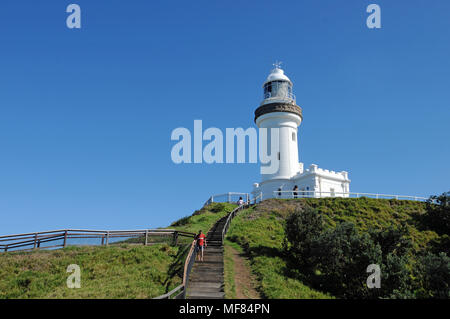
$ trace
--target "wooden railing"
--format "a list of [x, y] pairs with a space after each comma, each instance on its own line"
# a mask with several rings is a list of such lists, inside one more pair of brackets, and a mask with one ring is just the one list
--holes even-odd
[[[186, 288], [189, 281], [189, 277], [194, 264], [197, 252], [195, 248], [196, 246], [196, 240], [194, 240], [191, 245], [190, 249], [185, 261], [184, 268], [183, 276], [183, 280], [182, 284], [178, 286], [169, 292], [163, 295], [159, 296], [153, 299], [186, 299]], [[229, 227], [231, 220], [236, 216], [237, 212], [248, 207], [250, 204], [245, 204], [237, 207], [231, 212], [228, 214], [227, 219], [222, 232], [222, 244], [223, 246], [224, 237]]]
[[194, 240], [191, 245], [187, 256], [185, 261], [183, 275], [183, 279], [182, 284], [178, 286], [169, 292], [160, 296], [153, 298], [154, 299], [186, 299], [186, 289], [189, 279], [190, 273], [194, 264], [197, 253], [196, 246], [196, 240]]
[[[156, 229], [134, 230], [114, 230], [110, 231], [104, 230], [92, 230], [67, 229], [63, 230], [58, 230], [10, 235], [4, 236], [0, 236], [0, 252], [17, 251], [23, 251], [37, 249], [65, 248], [69, 245], [74, 246], [84, 245], [79, 242], [81, 240], [98, 240], [85, 245], [108, 245], [120, 238], [129, 240], [121, 241], [124, 243], [136, 243], [136, 239], [144, 245], [148, 245], [160, 243], [168, 239], [172, 241], [172, 244], [177, 245], [180, 237], [184, 237], [193, 238], [196, 234], [187, 232], [170, 229]], [[51, 245], [46, 244], [51, 243]]]
[[251, 205], [249, 204], [243, 204], [245, 205], [241, 205], [236, 208], [231, 212], [228, 215], [226, 222], [222, 231], [222, 246], [224, 243], [225, 236], [228, 230], [232, 219], [236, 216], [239, 211], [247, 208]]

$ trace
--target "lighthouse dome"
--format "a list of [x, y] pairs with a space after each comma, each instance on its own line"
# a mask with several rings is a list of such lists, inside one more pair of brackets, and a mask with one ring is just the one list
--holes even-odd
[[295, 97], [292, 89], [293, 85], [289, 78], [285, 75], [283, 70], [279, 67], [279, 63], [276, 63], [274, 68], [268, 76], [266, 80], [263, 85], [264, 93], [264, 99], [260, 104], [265, 104], [278, 102], [283, 103], [295, 103]]
[[292, 83], [288, 77], [284, 74], [284, 70], [278, 67], [275, 67], [268, 76], [265, 82], [263, 83], [265, 84], [269, 82], [276, 81], [286, 81], [290, 83], [292, 86]]

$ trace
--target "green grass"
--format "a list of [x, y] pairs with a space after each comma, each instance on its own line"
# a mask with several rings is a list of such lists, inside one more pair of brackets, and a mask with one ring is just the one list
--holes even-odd
[[225, 241], [224, 246], [224, 283], [225, 299], [236, 299], [236, 290], [234, 276], [235, 276], [234, 269], [234, 261], [232, 253], [230, 250], [230, 246], [235, 243], [229, 241]]
[[221, 218], [225, 216], [235, 208], [237, 207], [237, 205], [228, 203], [213, 203], [193, 213], [193, 215], [185, 217], [171, 224], [168, 228], [187, 232], [198, 233], [199, 230], [201, 230], [206, 234], [211, 227]]
[[[152, 298], [165, 293], [181, 284], [185, 258], [192, 239], [184, 238], [179, 241], [186, 245], [172, 247], [166, 243], [151, 246], [135, 245], [128, 243], [117, 243], [107, 246], [79, 247], [68, 247], [63, 249], [47, 251], [17, 252], [0, 253], [0, 299], [11, 298]], [[190, 232], [197, 232], [201, 228], [205, 233], [213, 226], [216, 221], [224, 216], [237, 205], [214, 203], [188, 216], [168, 227]], [[66, 280], [72, 274], [65, 271], [70, 264], [76, 264], [80, 266], [81, 272], [81, 288], [67, 289]]]
[[325, 292], [321, 292], [310, 288], [298, 279], [297, 272], [294, 265], [289, 265], [283, 254], [282, 244], [285, 237], [284, 228], [286, 218], [297, 209], [308, 205], [318, 210], [324, 217], [327, 227], [334, 227], [339, 223], [346, 221], [353, 222], [362, 233], [372, 229], [384, 229], [390, 226], [398, 227], [402, 225], [407, 228], [415, 250], [419, 251], [425, 248], [428, 242], [440, 238], [435, 232], [423, 229], [420, 224], [420, 217], [425, 211], [425, 203], [410, 201], [391, 200], [362, 198], [354, 199], [332, 198], [323, 198], [321, 199], [307, 199], [285, 200], [270, 199], [240, 213], [233, 221], [227, 236], [229, 240], [238, 244], [243, 248], [250, 259], [252, 271], [257, 275], [259, 290], [263, 297], [270, 298], [328, 298], [332, 297]]
[[[97, 247], [71, 247], [59, 250], [27, 252], [14, 252], [2, 254], [0, 258], [0, 298], [151, 298], [162, 294], [180, 284], [182, 279], [178, 274], [171, 271], [177, 265], [177, 256], [181, 247], [171, 247], [167, 245], [145, 246], [124, 245], [119, 246]], [[67, 289], [66, 281], [70, 273], [65, 272], [69, 264], [77, 264], [81, 271], [81, 288]]]
[[255, 217], [253, 214], [255, 211], [255, 207], [244, 211], [237, 216], [233, 221], [227, 236], [230, 240], [239, 244], [246, 252], [250, 260], [250, 265], [253, 273], [257, 276], [258, 284], [257, 288], [264, 298], [277, 299], [283, 298], [288, 299], [299, 299], [303, 298], [312, 299], [330, 298], [330, 296], [310, 288], [297, 279], [291, 278], [287, 275], [288, 269], [286, 262], [282, 257], [281, 250], [284, 237], [283, 223], [282, 220], [273, 214]]

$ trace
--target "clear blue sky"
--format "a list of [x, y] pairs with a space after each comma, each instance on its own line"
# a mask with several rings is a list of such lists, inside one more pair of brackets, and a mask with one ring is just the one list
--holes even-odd
[[[202, 119], [204, 127], [253, 127], [253, 113], [262, 98], [262, 84], [275, 60], [283, 60], [286, 73], [293, 82], [298, 104], [303, 108], [304, 121], [299, 130], [300, 160], [307, 165], [315, 163], [324, 168], [349, 171], [352, 191], [408, 194], [427, 196], [450, 190], [450, 129], [450, 1], [325, 0], [293, 1], [182, 1], [2, 0], [0, 4], [0, 234], [67, 228], [123, 229], [165, 226], [199, 208], [211, 194], [232, 191], [250, 192], [252, 183], [260, 180], [258, 164], [175, 165], [171, 160], [171, 131], [177, 127], [193, 128], [193, 119]], [[382, 30], [369, 30], [366, 26], [366, 6], [371, 3], [380, 4], [382, 11]], [[66, 5], [78, 3], [82, 10], [82, 30], [69, 30], [66, 26]]]

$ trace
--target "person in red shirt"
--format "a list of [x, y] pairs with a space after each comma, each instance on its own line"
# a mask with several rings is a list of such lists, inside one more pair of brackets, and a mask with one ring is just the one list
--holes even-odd
[[[197, 241], [197, 255], [199, 260], [203, 261], [203, 260], [204, 254], [203, 256], [204, 249], [207, 245], [206, 242], [206, 238], [205, 234], [202, 233], [202, 230], [200, 230], [198, 234], [197, 234], [195, 238]], [[201, 252], [201, 256], [200, 256], [199, 252]]]

